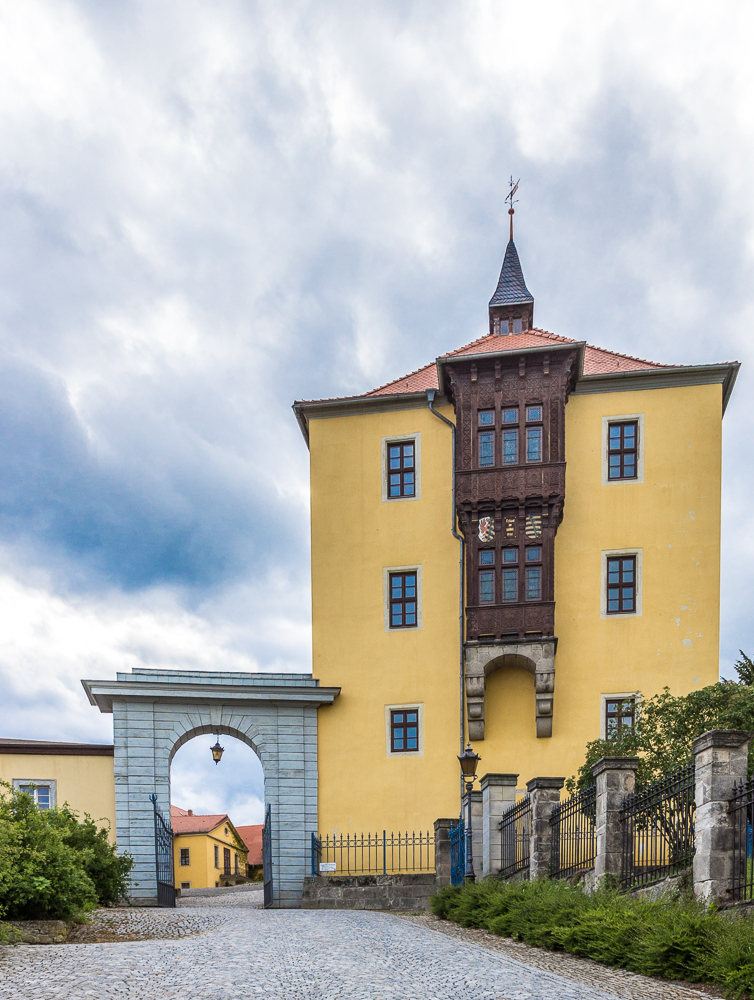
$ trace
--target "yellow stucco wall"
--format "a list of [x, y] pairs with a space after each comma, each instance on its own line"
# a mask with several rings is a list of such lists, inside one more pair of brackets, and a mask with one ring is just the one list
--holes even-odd
[[101, 819], [108, 821], [113, 839], [115, 839], [115, 813], [114, 760], [113, 756], [10, 754], [0, 753], [0, 779], [11, 784], [14, 779], [27, 780], [56, 780], [57, 805], [67, 804], [82, 816], [88, 812], [96, 822]]
[[[582, 762], [585, 742], [599, 737], [603, 694], [641, 692], [647, 697], [667, 686], [677, 695], [719, 680], [719, 591], [721, 442], [721, 385], [709, 385], [630, 392], [571, 396], [566, 409], [566, 498], [564, 517], [555, 540], [555, 632], [558, 642], [552, 739], [533, 739], [533, 675], [521, 670], [499, 671], [488, 677], [485, 740], [476, 747], [485, 759], [480, 774], [488, 770], [520, 772], [519, 787], [536, 775], [571, 776]], [[602, 417], [644, 414], [644, 482], [602, 483]], [[641, 615], [600, 617], [602, 552], [641, 548], [643, 569]]]
[[[224, 870], [223, 848], [231, 848], [231, 871], [235, 874], [235, 857], [238, 856], [240, 874], [245, 877], [248, 851], [231, 824], [224, 822], [207, 834], [182, 834], [174, 837], [174, 866], [176, 887], [180, 888], [182, 883], [190, 882], [190, 888], [212, 888], [218, 883]], [[189, 849], [190, 865], [180, 865], [181, 848]], [[214, 846], [219, 845], [219, 868], [214, 865]]]
[[[333, 706], [319, 710], [319, 825], [323, 834], [428, 828], [436, 817], [458, 814], [459, 687], [458, 682], [458, 544], [450, 534], [451, 480], [450, 430], [426, 410], [415, 409], [312, 420], [310, 424], [314, 676], [343, 690]], [[556, 680], [553, 737], [539, 740], [535, 737], [533, 675], [517, 670], [496, 671], [487, 680], [485, 739], [474, 747], [483, 757], [479, 772], [518, 772], [521, 786], [534, 775], [572, 775], [581, 763], [586, 742], [600, 736], [601, 694], [640, 691], [649, 696], [667, 684], [675, 694], [714, 682], [718, 677], [721, 385], [572, 396], [566, 408], [567, 485], [564, 518], [556, 538]], [[642, 548], [642, 615], [629, 618], [600, 617], [602, 551], [635, 548]], [[603, 417], [643, 414], [644, 482], [602, 484]], [[382, 440], [421, 433], [421, 497], [415, 501], [382, 502]], [[384, 627], [383, 569], [422, 566], [422, 629], [390, 633]], [[388, 757], [385, 706], [421, 703], [424, 715], [423, 756]]]
[[[334, 705], [319, 711], [319, 830], [342, 833], [367, 830], [428, 828], [441, 810], [457, 813], [456, 774], [459, 737], [458, 574], [459, 544], [451, 535], [451, 430], [425, 408], [310, 421], [313, 626], [313, 673], [322, 683], [343, 686]], [[382, 438], [421, 433], [420, 500], [382, 502]], [[384, 623], [383, 568], [418, 565], [422, 565], [422, 628], [386, 633]], [[385, 705], [417, 704], [424, 706], [424, 754], [420, 757], [387, 757]], [[453, 419], [453, 409], [448, 407], [441, 412]]]

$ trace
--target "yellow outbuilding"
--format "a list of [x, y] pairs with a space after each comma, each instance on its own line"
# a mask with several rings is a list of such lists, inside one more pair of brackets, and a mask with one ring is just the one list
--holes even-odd
[[718, 645], [722, 419], [739, 364], [680, 365], [641, 360], [534, 328], [533, 307], [512, 237], [489, 309], [489, 331], [478, 339], [381, 388], [354, 397], [294, 403], [294, 409], [310, 451], [311, 491], [313, 673], [323, 685], [342, 688], [334, 705], [318, 709], [319, 827], [324, 835], [430, 829], [435, 818], [459, 815], [459, 753], [468, 740], [483, 760], [478, 773], [517, 774], [520, 789], [534, 776], [571, 776], [583, 761], [586, 742], [633, 725], [641, 700], [667, 686], [678, 695], [718, 680]]
[[204, 888], [241, 884], [247, 881], [247, 861], [248, 849], [227, 814], [209, 815], [195, 815], [193, 811], [171, 806], [171, 823], [173, 831], [174, 865], [176, 888], [181, 889]]
[[114, 745], [52, 742], [6, 738], [0, 738], [0, 780], [32, 795], [41, 810], [67, 804], [82, 817], [88, 813], [96, 823], [109, 827], [113, 842], [115, 837]]

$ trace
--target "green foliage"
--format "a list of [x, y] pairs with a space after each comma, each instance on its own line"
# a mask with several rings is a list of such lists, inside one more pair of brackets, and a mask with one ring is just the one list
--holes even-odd
[[750, 686], [754, 686], [754, 662], [741, 650], [739, 650], [741, 659], [735, 662], [734, 666], [738, 675], [740, 684]]
[[462, 887], [445, 887], [430, 899], [434, 914], [467, 927], [474, 927], [550, 949], [566, 951], [646, 975], [718, 984], [731, 998], [749, 997], [754, 989], [754, 919], [740, 917], [732, 919], [688, 898], [651, 900], [630, 897], [608, 888], [588, 896], [582, 889], [560, 881], [542, 879], [532, 882], [501, 882], [489, 880]]
[[68, 919], [99, 904], [107, 905], [125, 894], [132, 861], [129, 857], [118, 858], [108, 841], [106, 829], [98, 830], [89, 816], [82, 822], [67, 808], [39, 810], [30, 795], [17, 792], [4, 782], [0, 782], [0, 914], [10, 919]]
[[[644, 787], [687, 761], [691, 754], [693, 740], [707, 730], [716, 728], [754, 730], [754, 663], [742, 652], [736, 666], [741, 683], [723, 681], [682, 696], [672, 696], [667, 686], [661, 693], [642, 701], [633, 730], [624, 730], [620, 736], [607, 740], [596, 740], [587, 744], [585, 761], [574, 778], [568, 780], [566, 786], [571, 794], [594, 783], [591, 768], [603, 756], [639, 756], [640, 762], [637, 772], [637, 787]], [[754, 742], [749, 757], [749, 773], [754, 772]]]
[[133, 859], [129, 854], [117, 855], [115, 846], [110, 842], [108, 829], [104, 827], [99, 828], [87, 813], [82, 821], [67, 805], [48, 812], [50, 825], [62, 831], [64, 843], [75, 850], [82, 859], [84, 870], [94, 885], [99, 905], [106, 906], [116, 905], [128, 892], [130, 870], [133, 866]]

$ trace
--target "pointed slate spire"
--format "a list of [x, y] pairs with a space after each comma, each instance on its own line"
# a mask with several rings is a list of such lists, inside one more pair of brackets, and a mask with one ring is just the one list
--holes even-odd
[[497, 288], [489, 304], [491, 306], [533, 304], [534, 300], [526, 285], [515, 243], [511, 237], [507, 246]]
[[511, 175], [510, 184], [511, 189], [505, 200], [509, 203], [510, 235], [496, 290], [489, 304], [489, 324], [490, 334], [501, 335], [520, 333], [533, 327], [533, 309], [534, 299], [526, 285], [516, 247], [513, 238], [514, 197], [518, 189], [520, 181], [514, 183]]

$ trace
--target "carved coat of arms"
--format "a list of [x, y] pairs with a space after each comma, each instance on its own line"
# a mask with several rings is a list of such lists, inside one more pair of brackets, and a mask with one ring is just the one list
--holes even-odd
[[495, 531], [494, 518], [491, 516], [486, 516], [479, 519], [478, 532], [478, 537], [481, 542], [491, 542], [495, 536]]

